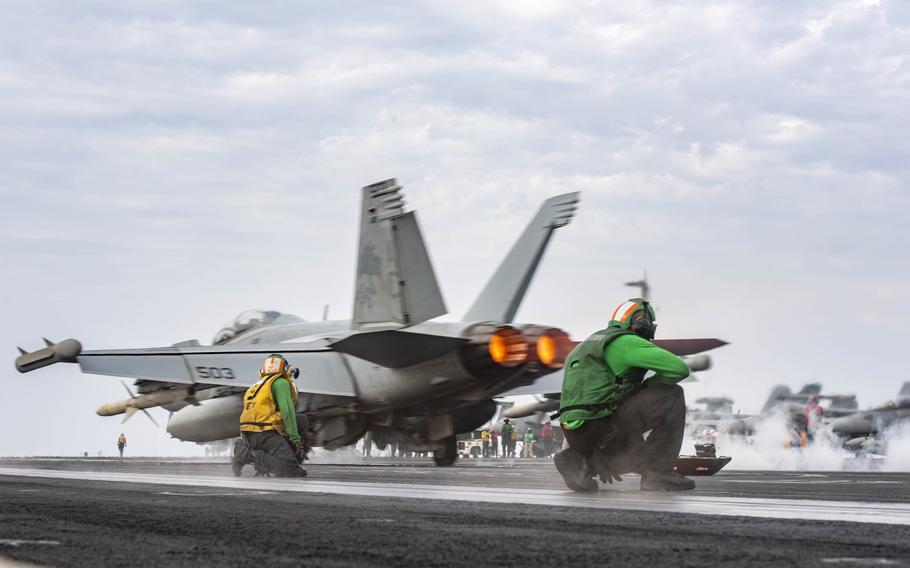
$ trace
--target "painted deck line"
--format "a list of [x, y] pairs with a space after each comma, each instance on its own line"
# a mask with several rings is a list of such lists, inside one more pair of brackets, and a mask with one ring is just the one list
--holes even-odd
[[27, 468], [0, 468], [0, 476], [148, 484], [254, 491], [281, 491], [377, 497], [460, 501], [480, 503], [500, 503], [589, 508], [609, 510], [625, 510], [815, 521], [834, 521], [902, 525], [910, 525], [910, 504], [896, 503], [701, 496], [697, 494], [643, 493], [632, 491], [612, 491], [605, 489], [593, 494], [578, 494], [565, 490], [502, 488], [361, 482], [336, 482], [313, 479], [268, 479], [82, 471], [58, 471]]

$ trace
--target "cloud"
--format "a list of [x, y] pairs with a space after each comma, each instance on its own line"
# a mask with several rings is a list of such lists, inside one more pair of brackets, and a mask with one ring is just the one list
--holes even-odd
[[[910, 273], [902, 212], [908, 209], [908, 14], [901, 2], [635, 2], [380, 5], [366, 2], [345, 8], [281, 1], [253, 5], [212, 3], [31, 2], [0, 22], [0, 243], [3, 298], [11, 298], [1, 343], [10, 346], [40, 337], [73, 335], [96, 347], [159, 345], [197, 336], [205, 340], [233, 313], [249, 307], [273, 307], [317, 318], [326, 302], [338, 317], [350, 311], [359, 186], [398, 175], [410, 206], [417, 209], [453, 318], [464, 311], [541, 201], [557, 193], [582, 190], [582, 206], [574, 223], [560, 231], [519, 315], [524, 319], [559, 324], [579, 337], [602, 324], [602, 315], [631, 292], [621, 284], [647, 268], [659, 303], [662, 333], [718, 335], [730, 340], [703, 384], [745, 400], [763, 400], [770, 383], [820, 379], [835, 390], [857, 391], [868, 404], [893, 396], [897, 383], [889, 354], [899, 350], [910, 299], [900, 293]], [[117, 427], [91, 415], [92, 406], [120, 393], [103, 379], [48, 373], [48, 388], [68, 395], [60, 416], [98, 429]], [[286, 267], [278, 277], [258, 271], [264, 258], [282, 258]], [[33, 382], [9, 375], [6, 384], [23, 396]]]

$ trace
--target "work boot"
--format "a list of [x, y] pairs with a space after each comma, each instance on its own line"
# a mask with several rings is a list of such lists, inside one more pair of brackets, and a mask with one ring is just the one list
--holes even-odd
[[242, 474], [242, 469], [247, 463], [252, 463], [252, 457], [250, 452], [248, 443], [242, 438], [238, 438], [235, 442], [232, 449], [232, 457], [231, 461], [232, 471], [235, 476], [239, 478]]
[[302, 478], [307, 476], [308, 474], [307, 470], [302, 467], [300, 467], [294, 470], [293, 470], [289, 477]]
[[242, 469], [244, 464], [240, 463], [236, 461], [232, 460], [231, 465], [233, 473], [235, 477], [242, 477]]
[[565, 484], [570, 489], [577, 492], [589, 492], [597, 490], [597, 483], [587, 469], [583, 455], [578, 451], [572, 448], [568, 448], [557, 453], [554, 457], [554, 462], [557, 469], [562, 476]]
[[695, 488], [695, 482], [689, 479], [675, 471], [659, 471], [647, 470], [642, 474], [641, 481], [641, 491], [675, 491], [690, 490]]

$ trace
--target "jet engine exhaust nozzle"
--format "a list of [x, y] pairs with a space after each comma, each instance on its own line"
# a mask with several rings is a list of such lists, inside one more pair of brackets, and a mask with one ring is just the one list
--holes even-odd
[[565, 360], [575, 345], [565, 331], [557, 328], [530, 324], [520, 327], [521, 331], [533, 346], [530, 356], [530, 360], [551, 369], [561, 369]]
[[503, 326], [491, 335], [488, 344], [488, 351], [491, 358], [494, 362], [504, 367], [510, 368], [515, 367], [526, 362], [529, 354], [529, 347], [528, 343], [521, 333], [521, 332], [509, 326]]
[[518, 329], [508, 325], [492, 323], [480, 323], [472, 326], [463, 334], [470, 342], [461, 349], [461, 358], [467, 368], [476, 376], [485, 376], [498, 370], [514, 369], [526, 363], [529, 359], [531, 347], [527, 339]]

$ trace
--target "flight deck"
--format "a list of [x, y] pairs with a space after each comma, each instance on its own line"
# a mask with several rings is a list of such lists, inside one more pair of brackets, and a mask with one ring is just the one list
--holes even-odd
[[0, 517], [0, 558], [57, 566], [102, 565], [194, 565], [248, 565], [255, 562], [343, 566], [396, 565], [453, 566], [457, 565], [540, 566], [590, 565], [616, 562], [620, 565], [910, 566], [910, 474], [878, 472], [725, 472], [697, 479], [697, 490], [681, 493], [641, 493], [634, 474], [591, 495], [568, 492], [550, 460], [464, 460], [450, 468], [438, 468], [429, 460], [389, 458], [353, 459], [346, 463], [310, 463], [307, 479], [254, 478], [250, 466], [239, 479], [233, 476], [226, 459], [100, 458], [0, 459]]

